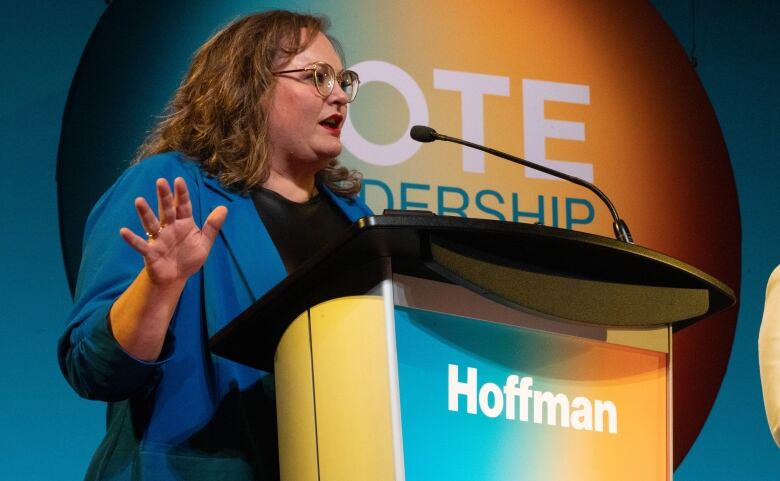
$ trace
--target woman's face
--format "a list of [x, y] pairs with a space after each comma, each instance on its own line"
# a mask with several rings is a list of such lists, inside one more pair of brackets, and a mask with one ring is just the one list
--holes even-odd
[[[347, 98], [337, 82], [329, 96], [324, 99], [318, 92], [313, 82], [312, 71], [278, 74], [276, 84], [270, 96], [268, 126], [272, 151], [271, 166], [277, 170], [303, 170], [312, 175], [327, 165], [329, 161], [339, 155], [342, 147], [340, 139], [341, 130], [347, 111]], [[301, 69], [318, 62], [325, 62], [333, 66], [336, 72], [341, 72], [344, 68], [339, 57], [330, 41], [322, 33], [318, 33], [309, 47], [292, 58], [286, 64], [277, 66], [275, 71]]]

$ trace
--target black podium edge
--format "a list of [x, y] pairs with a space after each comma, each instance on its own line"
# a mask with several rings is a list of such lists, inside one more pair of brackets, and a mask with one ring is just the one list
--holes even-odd
[[[344, 231], [343, 235], [330, 241], [316, 254], [210, 338], [210, 347], [213, 353], [253, 367], [272, 372], [275, 348], [290, 323], [308, 308], [332, 298], [363, 294], [385, 278], [386, 260], [391, 260], [394, 271], [445, 282], [458, 283], [452, 276], [443, 276], [430, 267], [429, 237], [464, 239], [491, 247], [491, 243], [502, 243], [506, 252], [506, 239], [525, 240], [563, 254], [564, 259], [575, 259], [577, 252], [583, 252], [583, 263], [593, 262], [593, 253], [601, 253], [650, 270], [655, 274], [646, 277], [644, 272], [619, 271], [605, 274], [620, 282], [620, 275], [631, 277], [630, 281], [693, 287], [707, 289], [710, 297], [710, 309], [700, 316], [671, 323], [675, 329], [682, 328], [734, 305], [736, 300], [733, 290], [709, 274], [674, 258], [641, 246], [587, 233], [534, 224], [524, 224], [480, 219], [412, 214], [362, 217]], [[517, 260], [488, 252], [484, 255], [495, 262], [513, 262]], [[573, 272], [568, 275], [591, 275], [587, 272]]]

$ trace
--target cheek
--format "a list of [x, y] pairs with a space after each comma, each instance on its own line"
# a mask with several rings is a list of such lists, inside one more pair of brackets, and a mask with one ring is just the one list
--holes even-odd
[[282, 88], [277, 88], [275, 91], [269, 106], [269, 123], [273, 123], [279, 125], [287, 124], [294, 109], [290, 106], [294, 106], [296, 101], [295, 96], [291, 95], [288, 89]]
[[276, 112], [277, 123], [281, 126], [285, 126], [300, 129], [306, 128], [312, 121], [316, 123], [317, 113], [305, 102], [298, 99], [290, 99], [290, 102], [283, 107], [278, 107]]
[[293, 132], [298, 135], [305, 135], [315, 129], [323, 108], [323, 101], [318, 97], [313, 96], [310, 92], [301, 92], [286, 88], [278, 88], [270, 103], [269, 118], [269, 132], [272, 136], [277, 135], [288, 136]]
[[293, 139], [301, 133], [302, 125], [294, 109], [276, 109], [269, 120], [269, 134], [272, 141], [287, 143], [293, 141]]

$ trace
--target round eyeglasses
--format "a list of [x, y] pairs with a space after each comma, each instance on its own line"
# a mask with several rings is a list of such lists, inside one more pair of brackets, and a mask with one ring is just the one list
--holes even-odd
[[347, 98], [347, 103], [351, 102], [355, 99], [358, 89], [360, 81], [357, 73], [351, 70], [344, 70], [337, 74], [332, 66], [325, 62], [318, 62], [300, 69], [295, 69], [273, 72], [273, 75], [277, 75], [301, 72], [311, 72], [311, 76], [301, 80], [313, 82], [320, 96], [324, 98], [330, 96], [337, 81]]

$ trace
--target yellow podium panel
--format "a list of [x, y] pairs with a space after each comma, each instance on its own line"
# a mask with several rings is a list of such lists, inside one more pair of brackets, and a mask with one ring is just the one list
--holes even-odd
[[395, 384], [389, 359], [383, 297], [377, 296], [357, 296], [332, 300], [313, 307], [294, 321], [280, 341], [275, 362], [281, 475], [284, 480], [318, 480], [322, 481], [365, 480], [395, 480], [392, 407], [391, 382]]

